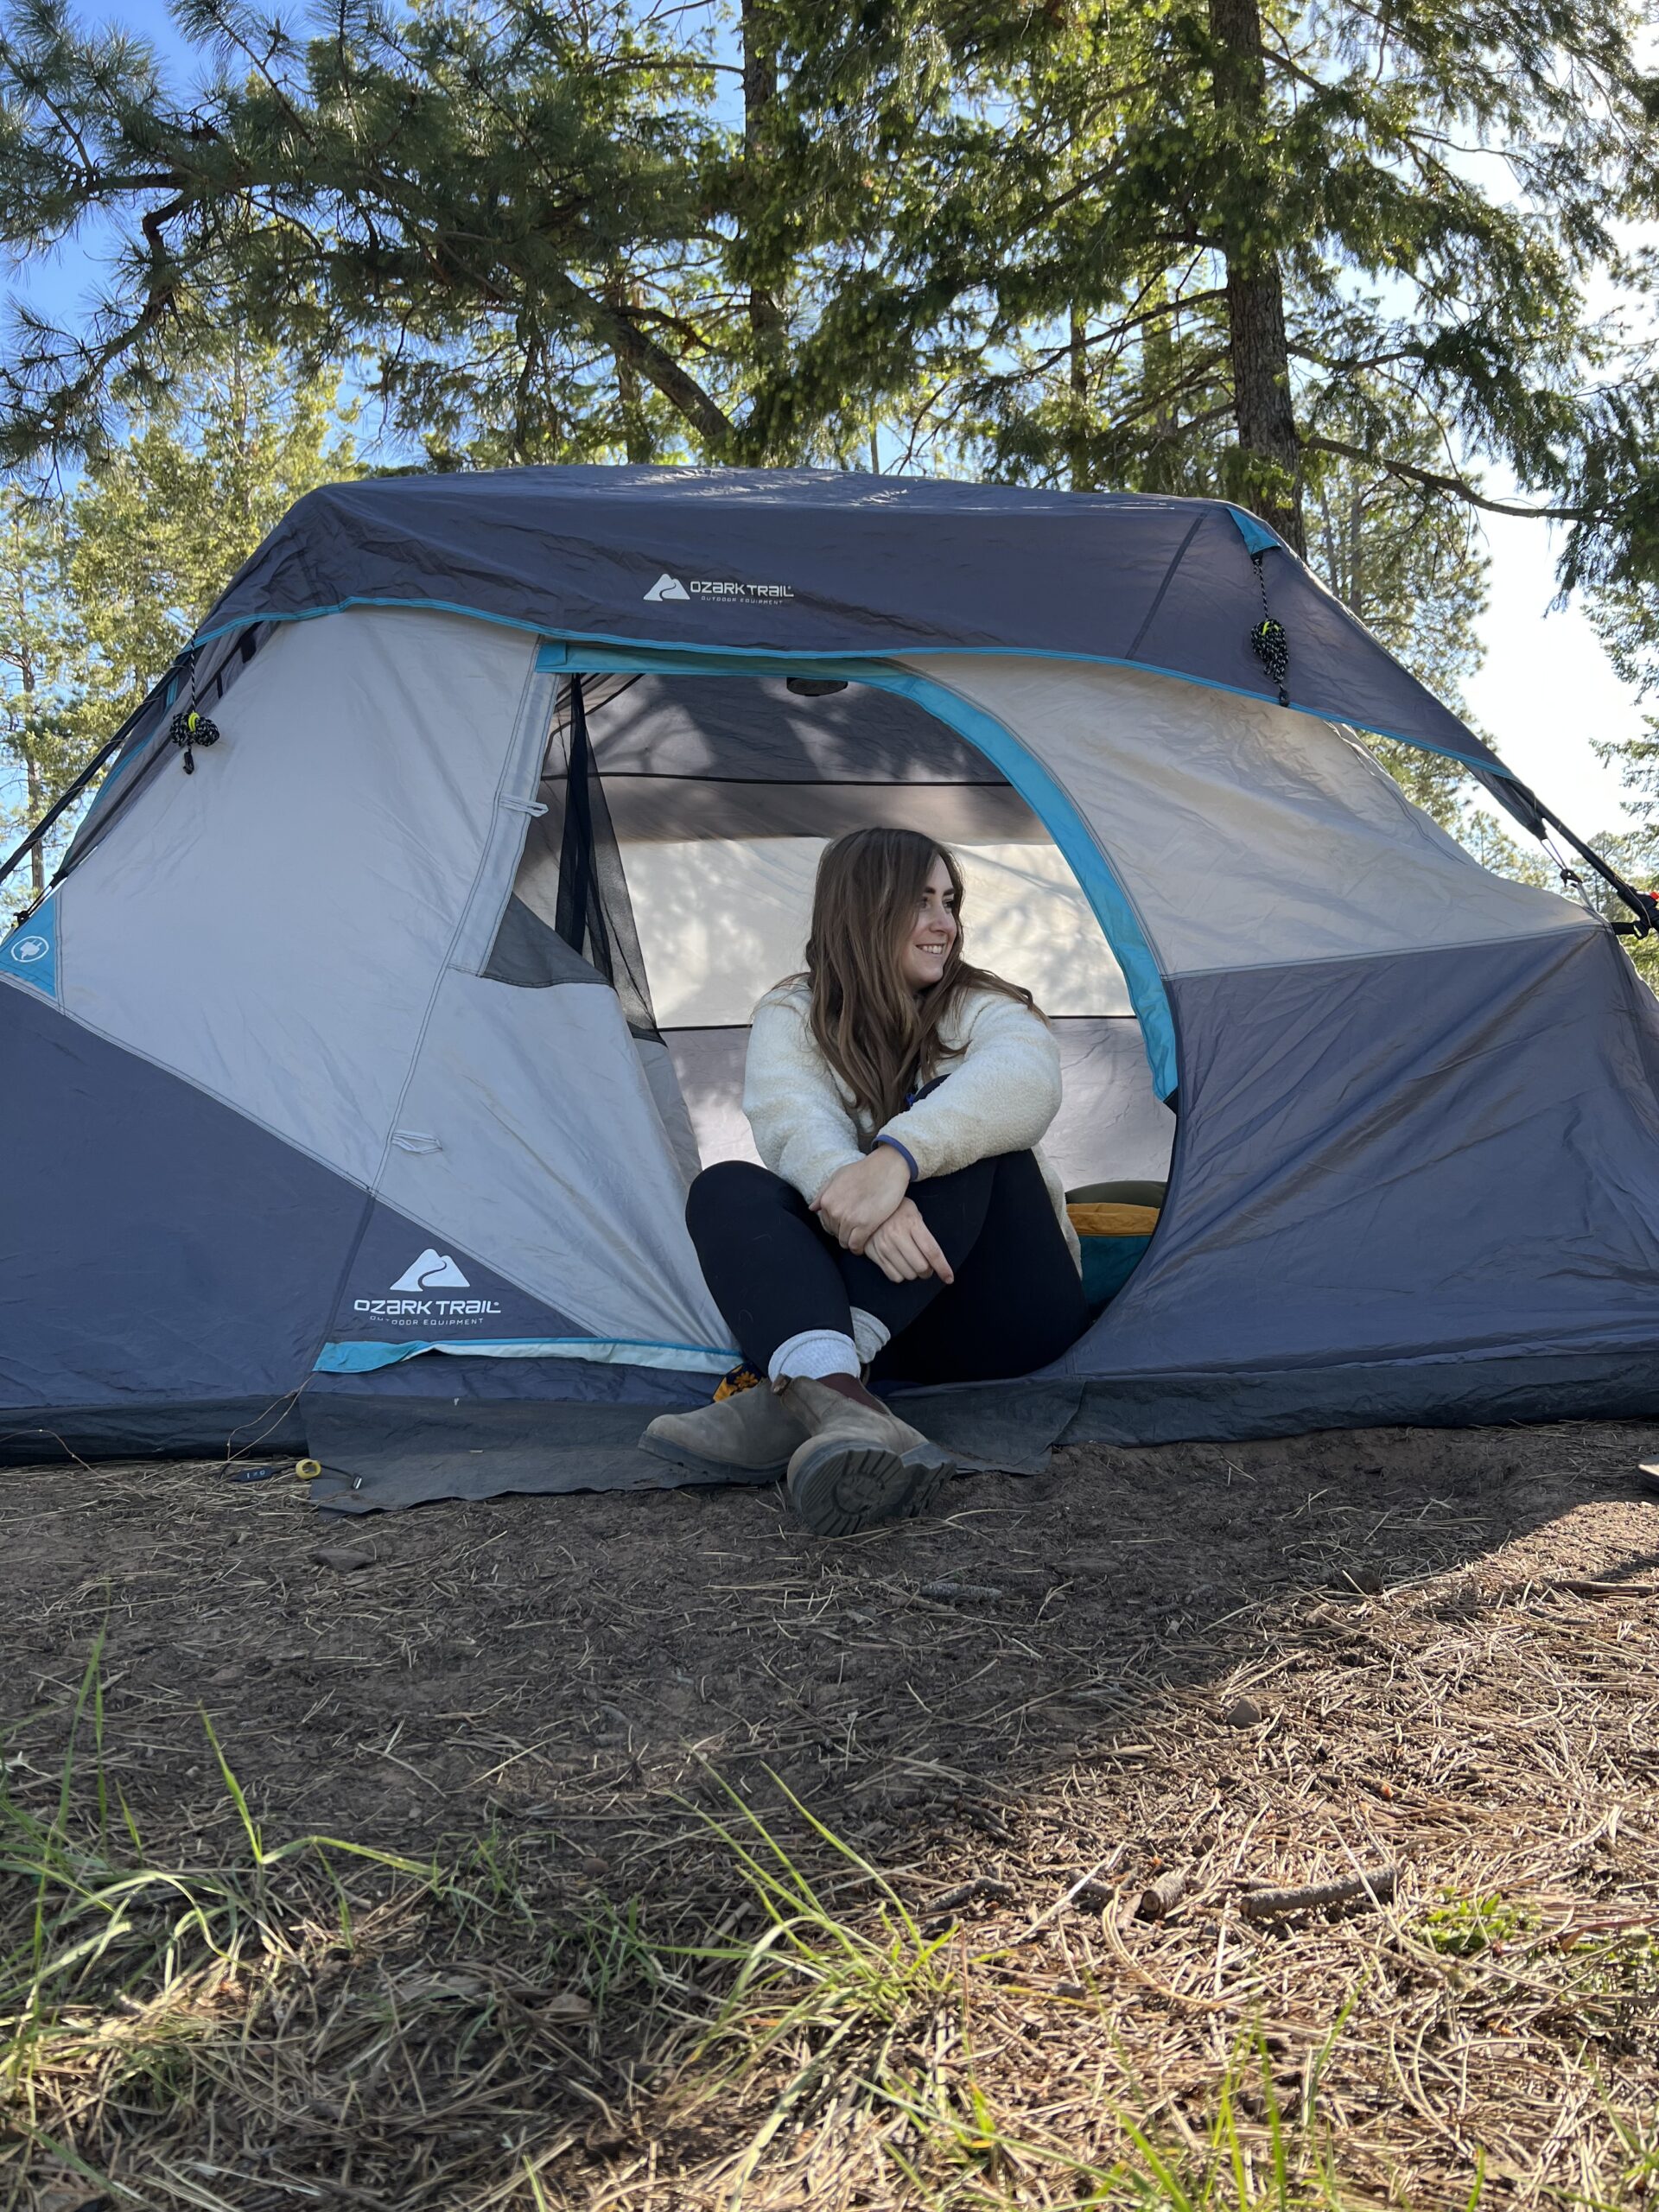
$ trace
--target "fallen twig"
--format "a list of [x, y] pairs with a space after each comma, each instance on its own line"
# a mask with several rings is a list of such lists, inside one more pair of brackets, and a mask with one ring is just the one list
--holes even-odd
[[1391, 1901], [1395, 1892], [1398, 1874], [1392, 1867], [1362, 1871], [1357, 1876], [1292, 1888], [1261, 1888], [1244, 1891], [1238, 1903], [1244, 1916], [1254, 1919], [1272, 1918], [1360, 1901], [1380, 1904]]
[[1019, 1894], [1015, 1885], [995, 1878], [979, 1876], [928, 1901], [925, 1910], [929, 1916], [950, 1910], [979, 1899], [1012, 1900]]

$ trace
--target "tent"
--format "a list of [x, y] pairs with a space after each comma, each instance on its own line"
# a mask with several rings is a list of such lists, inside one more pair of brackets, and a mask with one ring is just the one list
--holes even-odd
[[[1491, 875], [1405, 799], [1361, 741], [1376, 733], [1458, 759], [1534, 827], [1537, 804], [1256, 519], [1224, 504], [798, 472], [543, 467], [361, 481], [312, 493], [262, 545], [124, 733], [50, 893], [0, 946], [5, 1159], [0, 1379], [7, 1455], [315, 1451], [336, 1503], [367, 1507], [429, 1495], [673, 1479], [631, 1446], [653, 1410], [699, 1399], [733, 1358], [681, 1219], [686, 1177], [747, 1145], [739, 1105], [745, 1022], [759, 994], [798, 961], [812, 867], [824, 838], [864, 821], [912, 822], [964, 852], [973, 954], [1032, 984], [1061, 1035], [1068, 1090], [1054, 1145], [1068, 1183], [1137, 1177], [1169, 1185], [1147, 1255], [1081, 1342], [1042, 1376], [911, 1396], [908, 1416], [965, 1452], [1026, 1465], [1053, 1440], [1171, 1440], [1393, 1421], [1462, 1423], [1659, 1412], [1659, 1018], [1607, 924], [1580, 903]], [[1287, 669], [1252, 646], [1265, 611], [1287, 642]]]

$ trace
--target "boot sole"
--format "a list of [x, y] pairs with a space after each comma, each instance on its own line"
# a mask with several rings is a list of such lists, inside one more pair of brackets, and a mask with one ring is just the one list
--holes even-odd
[[828, 1536], [848, 1535], [865, 1529], [916, 1516], [926, 1510], [945, 1479], [957, 1471], [950, 1454], [931, 1443], [920, 1445], [903, 1455], [874, 1446], [854, 1446], [831, 1441], [794, 1459], [788, 1491], [790, 1503], [800, 1524], [812, 1533]]
[[641, 1437], [636, 1447], [669, 1464], [709, 1475], [721, 1481], [744, 1480], [758, 1484], [782, 1479], [787, 1472], [790, 1457], [786, 1454], [770, 1464], [749, 1466], [733, 1462], [715, 1459], [658, 1440]]

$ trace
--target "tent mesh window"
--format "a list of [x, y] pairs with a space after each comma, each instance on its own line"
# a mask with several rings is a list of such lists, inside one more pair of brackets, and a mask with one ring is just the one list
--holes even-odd
[[505, 915], [483, 973], [488, 979], [534, 988], [599, 976], [615, 990], [630, 1028], [637, 1037], [657, 1040], [658, 1033], [626, 874], [588, 728], [585, 678], [576, 675], [563, 683], [537, 791], [543, 813], [533, 818]]

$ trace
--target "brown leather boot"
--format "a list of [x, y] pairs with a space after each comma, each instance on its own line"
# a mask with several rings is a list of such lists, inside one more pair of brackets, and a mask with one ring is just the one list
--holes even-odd
[[789, 1379], [781, 1386], [780, 1402], [807, 1434], [789, 1459], [786, 1489], [790, 1503], [801, 1524], [814, 1533], [836, 1536], [924, 1512], [954, 1465], [950, 1454], [902, 1421], [877, 1398], [849, 1376]]
[[663, 1414], [652, 1421], [639, 1440], [639, 1448], [672, 1463], [717, 1476], [734, 1471], [772, 1479], [785, 1474], [791, 1455], [805, 1436], [804, 1425], [765, 1382], [688, 1413]]

